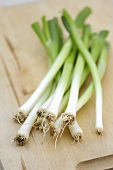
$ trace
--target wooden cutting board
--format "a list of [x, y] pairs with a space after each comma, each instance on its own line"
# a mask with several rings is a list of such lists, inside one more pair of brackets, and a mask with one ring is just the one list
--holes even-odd
[[[1, 7], [0, 10], [0, 80], [0, 160], [5, 170], [54, 170], [64, 170], [85, 169], [98, 170], [113, 167], [113, 90], [113, 49], [112, 51], [113, 43], [113, 1], [103, 0], [98, 1], [92, 0], [53, 0], [46, 0], [46, 1], [18, 6], [10, 7]], [[95, 96], [93, 96], [89, 102], [78, 112], [77, 117], [79, 123], [84, 131], [84, 135], [81, 144], [72, 144], [73, 140], [67, 128], [61, 139], [58, 141], [56, 150], [54, 148], [54, 140], [49, 141], [50, 137], [48, 133], [44, 139], [41, 132], [33, 130], [30, 136], [29, 142], [23, 147], [14, 146], [13, 139], [20, 126], [12, 121], [12, 114], [17, 110], [18, 106], [25, 102], [27, 99], [35, 89], [47, 71], [47, 54], [46, 52], [34, 33], [30, 25], [36, 20], [40, 20], [41, 16], [46, 15], [48, 19], [54, 16], [60, 16], [60, 11], [65, 7], [74, 17], [84, 6], [89, 6], [93, 9], [93, 13], [87, 21], [92, 25], [93, 31], [98, 31], [102, 29], [108, 29], [110, 32], [108, 39], [111, 45], [107, 70], [102, 82], [103, 88], [103, 108], [104, 130], [103, 136], [99, 137], [95, 132], [94, 125], [95, 127]], [[86, 161], [94, 159], [94, 164], [90, 161]], [[107, 156], [104, 159], [99, 157]]]

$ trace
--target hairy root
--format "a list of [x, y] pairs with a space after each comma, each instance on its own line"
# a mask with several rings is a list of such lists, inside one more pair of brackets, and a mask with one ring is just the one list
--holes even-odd
[[50, 127], [50, 122], [45, 118], [43, 118], [42, 124], [42, 128], [44, 135], [49, 131]]
[[18, 136], [17, 134], [14, 138], [14, 141], [17, 145], [22, 146], [23, 146], [27, 143], [28, 139], [23, 135], [18, 134]]
[[45, 109], [41, 108], [37, 111], [37, 116], [40, 117], [45, 117], [46, 111]]
[[80, 142], [82, 138], [82, 134], [78, 132], [74, 137], [74, 142]]
[[54, 127], [52, 127], [50, 131], [50, 135], [54, 138], [52, 139], [55, 139], [55, 147], [56, 149], [56, 144], [58, 140], [59, 134], [60, 134], [56, 128]]
[[64, 113], [66, 114], [62, 114], [63, 122], [65, 124], [71, 125], [74, 121], [75, 119], [73, 115], [72, 114]]
[[101, 128], [97, 128], [96, 131], [98, 134], [102, 136], [103, 129]]
[[54, 122], [56, 118], [54, 117], [56, 116], [51, 113], [47, 113], [46, 118], [49, 122]]
[[53, 126], [50, 130], [50, 134], [53, 138], [57, 138], [55, 137], [59, 135], [59, 134], [58, 130], [54, 127]]
[[64, 131], [67, 126], [72, 124], [74, 121], [74, 116], [70, 114], [66, 113], [64, 114], [62, 114], [63, 121], [62, 124], [61, 132], [60, 137], [61, 137]]
[[13, 117], [13, 119], [17, 121], [17, 122], [21, 124], [26, 120], [27, 116], [27, 115], [22, 112], [20, 112], [16, 113]]
[[42, 130], [42, 118], [38, 118], [35, 122], [33, 126], [35, 128], [39, 130]]

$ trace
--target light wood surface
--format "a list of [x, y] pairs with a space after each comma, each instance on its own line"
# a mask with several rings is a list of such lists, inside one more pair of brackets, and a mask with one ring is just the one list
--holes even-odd
[[[113, 82], [113, 18], [113, 1], [109, 0], [101, 0], [97, 1], [93, 0], [54, 0], [46, 0], [46, 1], [14, 7], [1, 7], [0, 10], [0, 81], [0, 152], [0, 159], [5, 170], [54, 170], [73, 170], [77, 168], [85, 167], [83, 162], [89, 160], [113, 154]], [[89, 102], [78, 112], [77, 117], [79, 123], [84, 131], [84, 135], [81, 144], [72, 144], [73, 141], [67, 129], [64, 134], [57, 144], [57, 148], [54, 150], [54, 141], [50, 140], [49, 134], [44, 138], [41, 132], [33, 130], [30, 136], [29, 142], [23, 147], [14, 146], [13, 139], [20, 126], [12, 121], [12, 116], [18, 107], [20, 105], [25, 102], [41, 81], [47, 70], [47, 56], [46, 52], [34, 33], [31, 27], [31, 23], [37, 20], [40, 20], [41, 16], [46, 15], [48, 19], [54, 16], [60, 16], [60, 11], [65, 7], [74, 17], [84, 6], [89, 6], [93, 9], [93, 13], [87, 21], [92, 25], [93, 31], [98, 31], [102, 29], [108, 29], [110, 32], [108, 39], [111, 45], [107, 70], [104, 78], [102, 82], [103, 88], [103, 108], [104, 130], [103, 136], [99, 137], [95, 132], [94, 125], [95, 127], [95, 96], [93, 96]], [[98, 170], [103, 169], [102, 163], [98, 164], [97, 163], [93, 164], [89, 163], [86, 169], [95, 169], [96, 166]], [[104, 160], [104, 164], [109, 168], [113, 167], [113, 158], [111, 155], [108, 167]]]

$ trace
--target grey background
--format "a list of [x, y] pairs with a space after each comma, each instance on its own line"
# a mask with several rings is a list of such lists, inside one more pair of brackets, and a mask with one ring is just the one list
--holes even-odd
[[9, 6], [16, 5], [20, 5], [24, 3], [36, 2], [41, 1], [43, 0], [0, 0], [0, 6]]

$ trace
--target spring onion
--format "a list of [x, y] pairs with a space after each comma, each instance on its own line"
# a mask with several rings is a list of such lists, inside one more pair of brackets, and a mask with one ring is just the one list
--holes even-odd
[[[63, 33], [58, 20], [55, 16], [53, 19], [47, 20], [45, 15], [42, 18], [42, 25], [38, 22], [33, 23], [32, 26], [36, 34], [44, 46], [48, 54], [49, 58], [49, 69], [42, 81], [31, 96], [17, 111], [14, 118], [20, 123], [23, 123], [19, 130], [14, 138], [14, 141], [17, 145], [22, 146], [29, 140], [30, 133], [33, 127], [43, 131], [44, 135], [50, 128], [50, 133], [55, 140], [55, 147], [59, 136], [61, 137], [65, 128], [68, 126], [69, 130], [74, 141], [78, 142], [82, 139], [83, 131], [77, 121], [76, 116], [77, 111], [90, 99], [94, 91], [96, 92], [96, 123], [95, 127], [97, 132], [101, 134], [103, 130], [102, 111], [102, 92], [101, 81], [105, 73], [106, 68], [107, 64], [108, 56], [109, 43], [105, 40], [107, 36], [108, 32], [107, 30], [102, 30], [98, 33], [92, 33], [90, 24], [85, 24], [84, 22], [91, 12], [91, 8], [86, 7], [79, 13], [74, 21], [66, 10], [63, 10], [62, 15], [62, 19], [63, 23], [69, 34], [65, 41], [64, 40]], [[87, 78], [91, 72], [92, 78], [87, 87], [81, 95], [81, 87], [85, 84]]]
[[50, 89], [46, 91], [44, 95], [43, 95], [35, 106], [31, 111], [27, 118], [22, 125], [19, 130], [17, 134], [14, 138], [14, 142], [16, 142], [16, 144], [21, 146], [26, 145], [24, 144], [28, 141], [30, 132], [33, 126], [35, 119], [36, 121], [37, 115], [37, 111], [42, 104], [43, 103], [46, 101], [50, 93]]
[[[76, 110], [78, 101], [78, 97], [80, 85], [81, 80], [82, 76], [85, 63], [84, 59], [83, 58], [80, 53], [79, 53], [77, 57], [76, 63], [74, 67], [75, 67], [73, 72], [73, 76], [71, 85], [69, 98], [68, 101], [67, 107], [65, 111], [58, 119], [53, 126], [53, 130], [51, 127], [51, 133], [54, 137], [55, 139], [55, 135], [56, 133], [56, 137], [57, 139], [60, 132], [61, 131], [62, 131], [61, 134], [62, 134], [66, 126], [75, 122], [76, 114]], [[90, 27], [89, 25], [85, 25], [84, 30], [83, 39], [86, 46], [88, 48], [90, 40]], [[59, 124], [59, 128], [58, 126]], [[57, 129], [58, 127], [58, 131]]]
[[[102, 133], [103, 129], [102, 112], [102, 89], [101, 84], [98, 73], [97, 68], [93, 60], [91, 55], [87, 49], [86, 48], [78, 33], [76, 26], [73, 20], [69, 14], [66, 10], [63, 10], [63, 14], [62, 19], [63, 20], [65, 25], [68, 24], [66, 25], [68, 25], [68, 29], [73, 39], [74, 44], [77, 45], [77, 46], [87, 63], [90, 69], [93, 79], [95, 85], [96, 97], [96, 127], [95, 127], [97, 132], [100, 133]], [[65, 23], [66, 21], [66, 24]]]
[[53, 121], [57, 118], [58, 114], [59, 107], [61, 102], [67, 86], [69, 79], [70, 79], [73, 68], [76, 55], [76, 50], [72, 50], [72, 51], [69, 55], [65, 62], [63, 69], [63, 70], [60, 81], [59, 82], [57, 87], [56, 88], [54, 95], [52, 99], [52, 101], [47, 111], [47, 116], [46, 116], [47, 118], [46, 119], [51, 122], [52, 121]]

